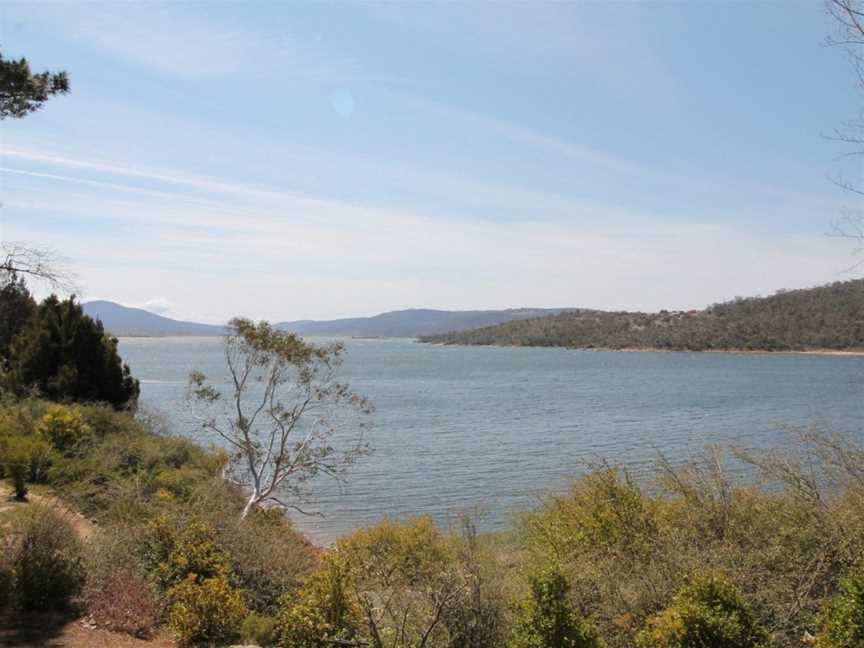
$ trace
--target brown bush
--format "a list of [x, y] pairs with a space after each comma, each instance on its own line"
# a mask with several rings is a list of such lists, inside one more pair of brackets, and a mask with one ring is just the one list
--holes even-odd
[[87, 577], [82, 596], [82, 601], [88, 613], [96, 624], [104, 628], [142, 638], [150, 637], [163, 615], [162, 607], [150, 586], [136, 549], [144, 532], [140, 527], [118, 527], [101, 532], [88, 543], [85, 564]]
[[121, 568], [116, 571], [88, 582], [84, 595], [84, 603], [92, 619], [98, 626], [117, 632], [122, 632], [144, 639], [151, 637], [158, 622], [158, 607], [153, 594], [144, 580], [130, 569]]

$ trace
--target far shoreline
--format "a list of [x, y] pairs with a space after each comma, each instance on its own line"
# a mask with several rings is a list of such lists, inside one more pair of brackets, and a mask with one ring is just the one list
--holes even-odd
[[780, 350], [758, 349], [708, 349], [700, 350], [690, 349], [642, 348], [581, 347], [544, 345], [486, 344], [466, 344], [439, 342], [428, 342], [417, 339], [418, 343], [432, 346], [451, 347], [487, 347], [510, 348], [532, 348], [561, 349], [571, 351], [598, 352], [647, 353], [675, 353], [718, 354], [747, 355], [806, 355], [864, 357], [864, 349], [857, 348], [840, 350], [830, 349]]
[[[412, 340], [416, 343], [432, 346], [449, 347], [477, 347], [562, 349], [572, 351], [639, 353], [696, 353], [754, 355], [798, 355], [864, 357], [864, 348], [840, 349], [771, 350], [767, 349], [673, 349], [649, 347], [643, 348], [579, 347], [561, 346], [499, 344], [465, 344], [425, 341], [415, 338], [396, 336], [381, 336], [369, 337], [334, 335], [330, 336], [304, 336], [313, 338], [318, 337], [327, 337], [344, 338], [348, 340]], [[160, 340], [175, 339], [218, 339], [224, 336], [216, 335], [127, 335], [114, 335], [119, 339], [141, 340], [146, 339]]]

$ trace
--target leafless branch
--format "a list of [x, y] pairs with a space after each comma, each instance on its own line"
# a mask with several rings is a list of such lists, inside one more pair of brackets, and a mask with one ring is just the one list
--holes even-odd
[[37, 247], [19, 242], [0, 242], [0, 282], [5, 281], [10, 277], [17, 275], [23, 275], [45, 283], [53, 289], [59, 292], [70, 293], [76, 292], [78, 288], [76, 275], [68, 268], [66, 259], [55, 250], [45, 247]]

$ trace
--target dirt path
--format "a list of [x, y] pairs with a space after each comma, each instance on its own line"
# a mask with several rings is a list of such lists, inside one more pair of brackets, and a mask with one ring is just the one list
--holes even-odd
[[[90, 626], [84, 618], [78, 618], [72, 613], [40, 613], [26, 614], [9, 612], [0, 614], [0, 648], [173, 648], [177, 645], [168, 637], [160, 636], [147, 641]], [[11, 485], [0, 480], [0, 526], [4, 513], [25, 509], [33, 504], [50, 506], [65, 516], [82, 540], [87, 541], [97, 532], [96, 525], [71, 508], [48, 489], [36, 487], [28, 494], [27, 501], [21, 502], [13, 499]]]
[[22, 502], [14, 499], [11, 486], [7, 483], [0, 481], [0, 516], [5, 512], [23, 509], [34, 503], [51, 507], [61, 512], [69, 521], [82, 540], [86, 540], [93, 536], [96, 531], [96, 526], [77, 511], [72, 510], [60, 499], [46, 490], [35, 489], [31, 487], [31, 491], [28, 495], [27, 501]]
[[68, 615], [55, 613], [51, 614], [34, 614], [28, 615], [14, 614], [0, 615], [0, 647], [5, 648], [175, 648], [176, 644], [167, 637], [158, 637], [148, 640], [137, 639], [128, 635], [115, 633], [90, 627], [83, 621]]

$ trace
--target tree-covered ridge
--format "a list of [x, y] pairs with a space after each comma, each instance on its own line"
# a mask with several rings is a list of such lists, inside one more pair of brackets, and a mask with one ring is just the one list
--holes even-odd
[[732, 301], [712, 305], [701, 311], [662, 311], [658, 313], [583, 311], [505, 323], [500, 325], [418, 338], [423, 342], [451, 344], [537, 346], [561, 346], [574, 348], [651, 349], [699, 351], [724, 350], [795, 351], [816, 349], [845, 350], [864, 348], [864, 280], [859, 279], [806, 289], [779, 292], [769, 297], [736, 298]]

